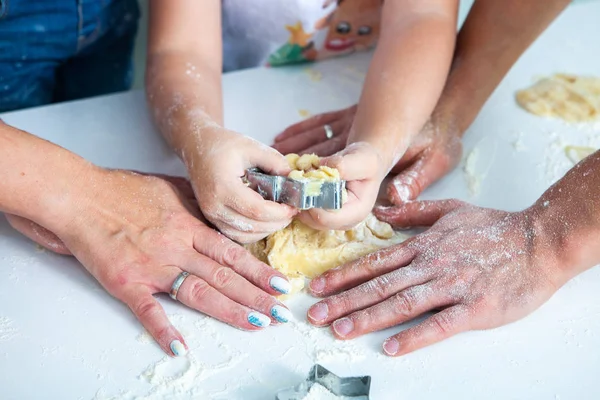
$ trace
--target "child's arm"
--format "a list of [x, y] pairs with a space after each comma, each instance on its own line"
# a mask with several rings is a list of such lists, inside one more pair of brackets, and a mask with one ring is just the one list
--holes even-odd
[[248, 167], [257, 167], [274, 174], [287, 174], [289, 167], [284, 157], [274, 150], [242, 135], [223, 128], [221, 79], [222, 61], [221, 16], [221, 0], [179, 0], [175, 2], [168, 0], [153, 0], [150, 4], [150, 29], [146, 78], [146, 91], [150, 109], [161, 132], [186, 165], [201, 209], [205, 217], [232, 239], [242, 242], [255, 241], [287, 225], [296, 211], [290, 207], [264, 200], [259, 194], [246, 187], [240, 178]]
[[457, 0], [387, 0], [383, 7], [381, 36], [365, 81], [356, 116], [350, 131], [346, 149], [324, 162], [339, 169], [343, 178], [348, 181], [349, 197], [341, 212], [335, 213], [311, 210], [303, 215], [303, 219], [312, 226], [334, 228], [349, 227], [364, 219], [374, 205], [381, 181], [405, 152], [414, 136], [418, 134], [433, 110], [442, 90], [450, 66], [456, 33]]

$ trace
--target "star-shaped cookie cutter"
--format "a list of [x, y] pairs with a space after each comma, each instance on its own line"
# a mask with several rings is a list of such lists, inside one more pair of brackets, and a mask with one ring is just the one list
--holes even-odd
[[317, 383], [323, 386], [333, 394], [337, 396], [344, 396], [343, 399], [362, 400], [369, 400], [369, 396], [371, 380], [371, 376], [347, 377], [340, 377], [319, 364], [315, 364], [311, 369], [306, 380], [297, 386], [279, 391], [276, 396], [276, 400], [302, 400], [308, 393], [314, 384]]

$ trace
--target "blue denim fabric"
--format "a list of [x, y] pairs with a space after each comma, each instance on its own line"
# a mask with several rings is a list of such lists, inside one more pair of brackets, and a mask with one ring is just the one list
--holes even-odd
[[132, 82], [132, 54], [139, 15], [137, 0], [0, 0], [0, 112], [109, 93], [128, 89]]

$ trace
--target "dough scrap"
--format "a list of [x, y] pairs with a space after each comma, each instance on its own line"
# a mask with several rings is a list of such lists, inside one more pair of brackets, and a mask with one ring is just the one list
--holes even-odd
[[564, 147], [565, 154], [575, 165], [598, 150], [592, 147], [582, 146], [569, 145]]
[[321, 231], [313, 229], [298, 220], [294, 220], [291, 224], [282, 230], [274, 233], [259, 242], [247, 245], [247, 249], [256, 257], [289, 277], [293, 287], [293, 293], [300, 291], [304, 286], [305, 278], [313, 278], [328, 270], [359, 258], [376, 250], [405, 241], [408, 236], [395, 232], [389, 224], [378, 220], [374, 215], [370, 214], [365, 220], [352, 229], [345, 231]]
[[594, 120], [600, 116], [600, 78], [579, 76], [564, 74], [556, 74], [550, 77], [542, 79], [532, 86], [516, 93], [516, 101], [521, 107], [535, 115], [560, 118], [570, 122], [580, 122]]
[[[389, 224], [380, 221], [371, 213], [365, 220], [352, 229], [344, 231], [329, 230], [321, 231], [313, 229], [298, 220], [294, 220], [285, 228], [256, 243], [246, 245], [246, 247], [255, 257], [283, 273], [288, 277], [292, 285], [292, 293], [298, 293], [304, 286], [305, 278], [313, 278], [328, 270], [359, 258], [380, 248], [387, 247], [405, 240], [408, 236], [394, 232]], [[340, 180], [339, 170], [321, 165], [318, 155], [310, 154], [301, 156], [289, 153], [286, 157], [292, 170], [288, 178], [303, 180], [308, 179], [317, 183]]]

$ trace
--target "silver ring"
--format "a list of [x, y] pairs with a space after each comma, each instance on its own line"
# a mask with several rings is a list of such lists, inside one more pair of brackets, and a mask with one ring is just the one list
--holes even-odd
[[189, 275], [189, 273], [184, 271], [177, 276], [172, 285], [170, 291], [169, 295], [173, 300], [177, 300], [177, 295], [179, 290], [181, 286], [185, 280]]
[[329, 139], [333, 138], [334, 134], [332, 129], [330, 125], [326, 124], [323, 127], [325, 131], [325, 135], [327, 139]]

